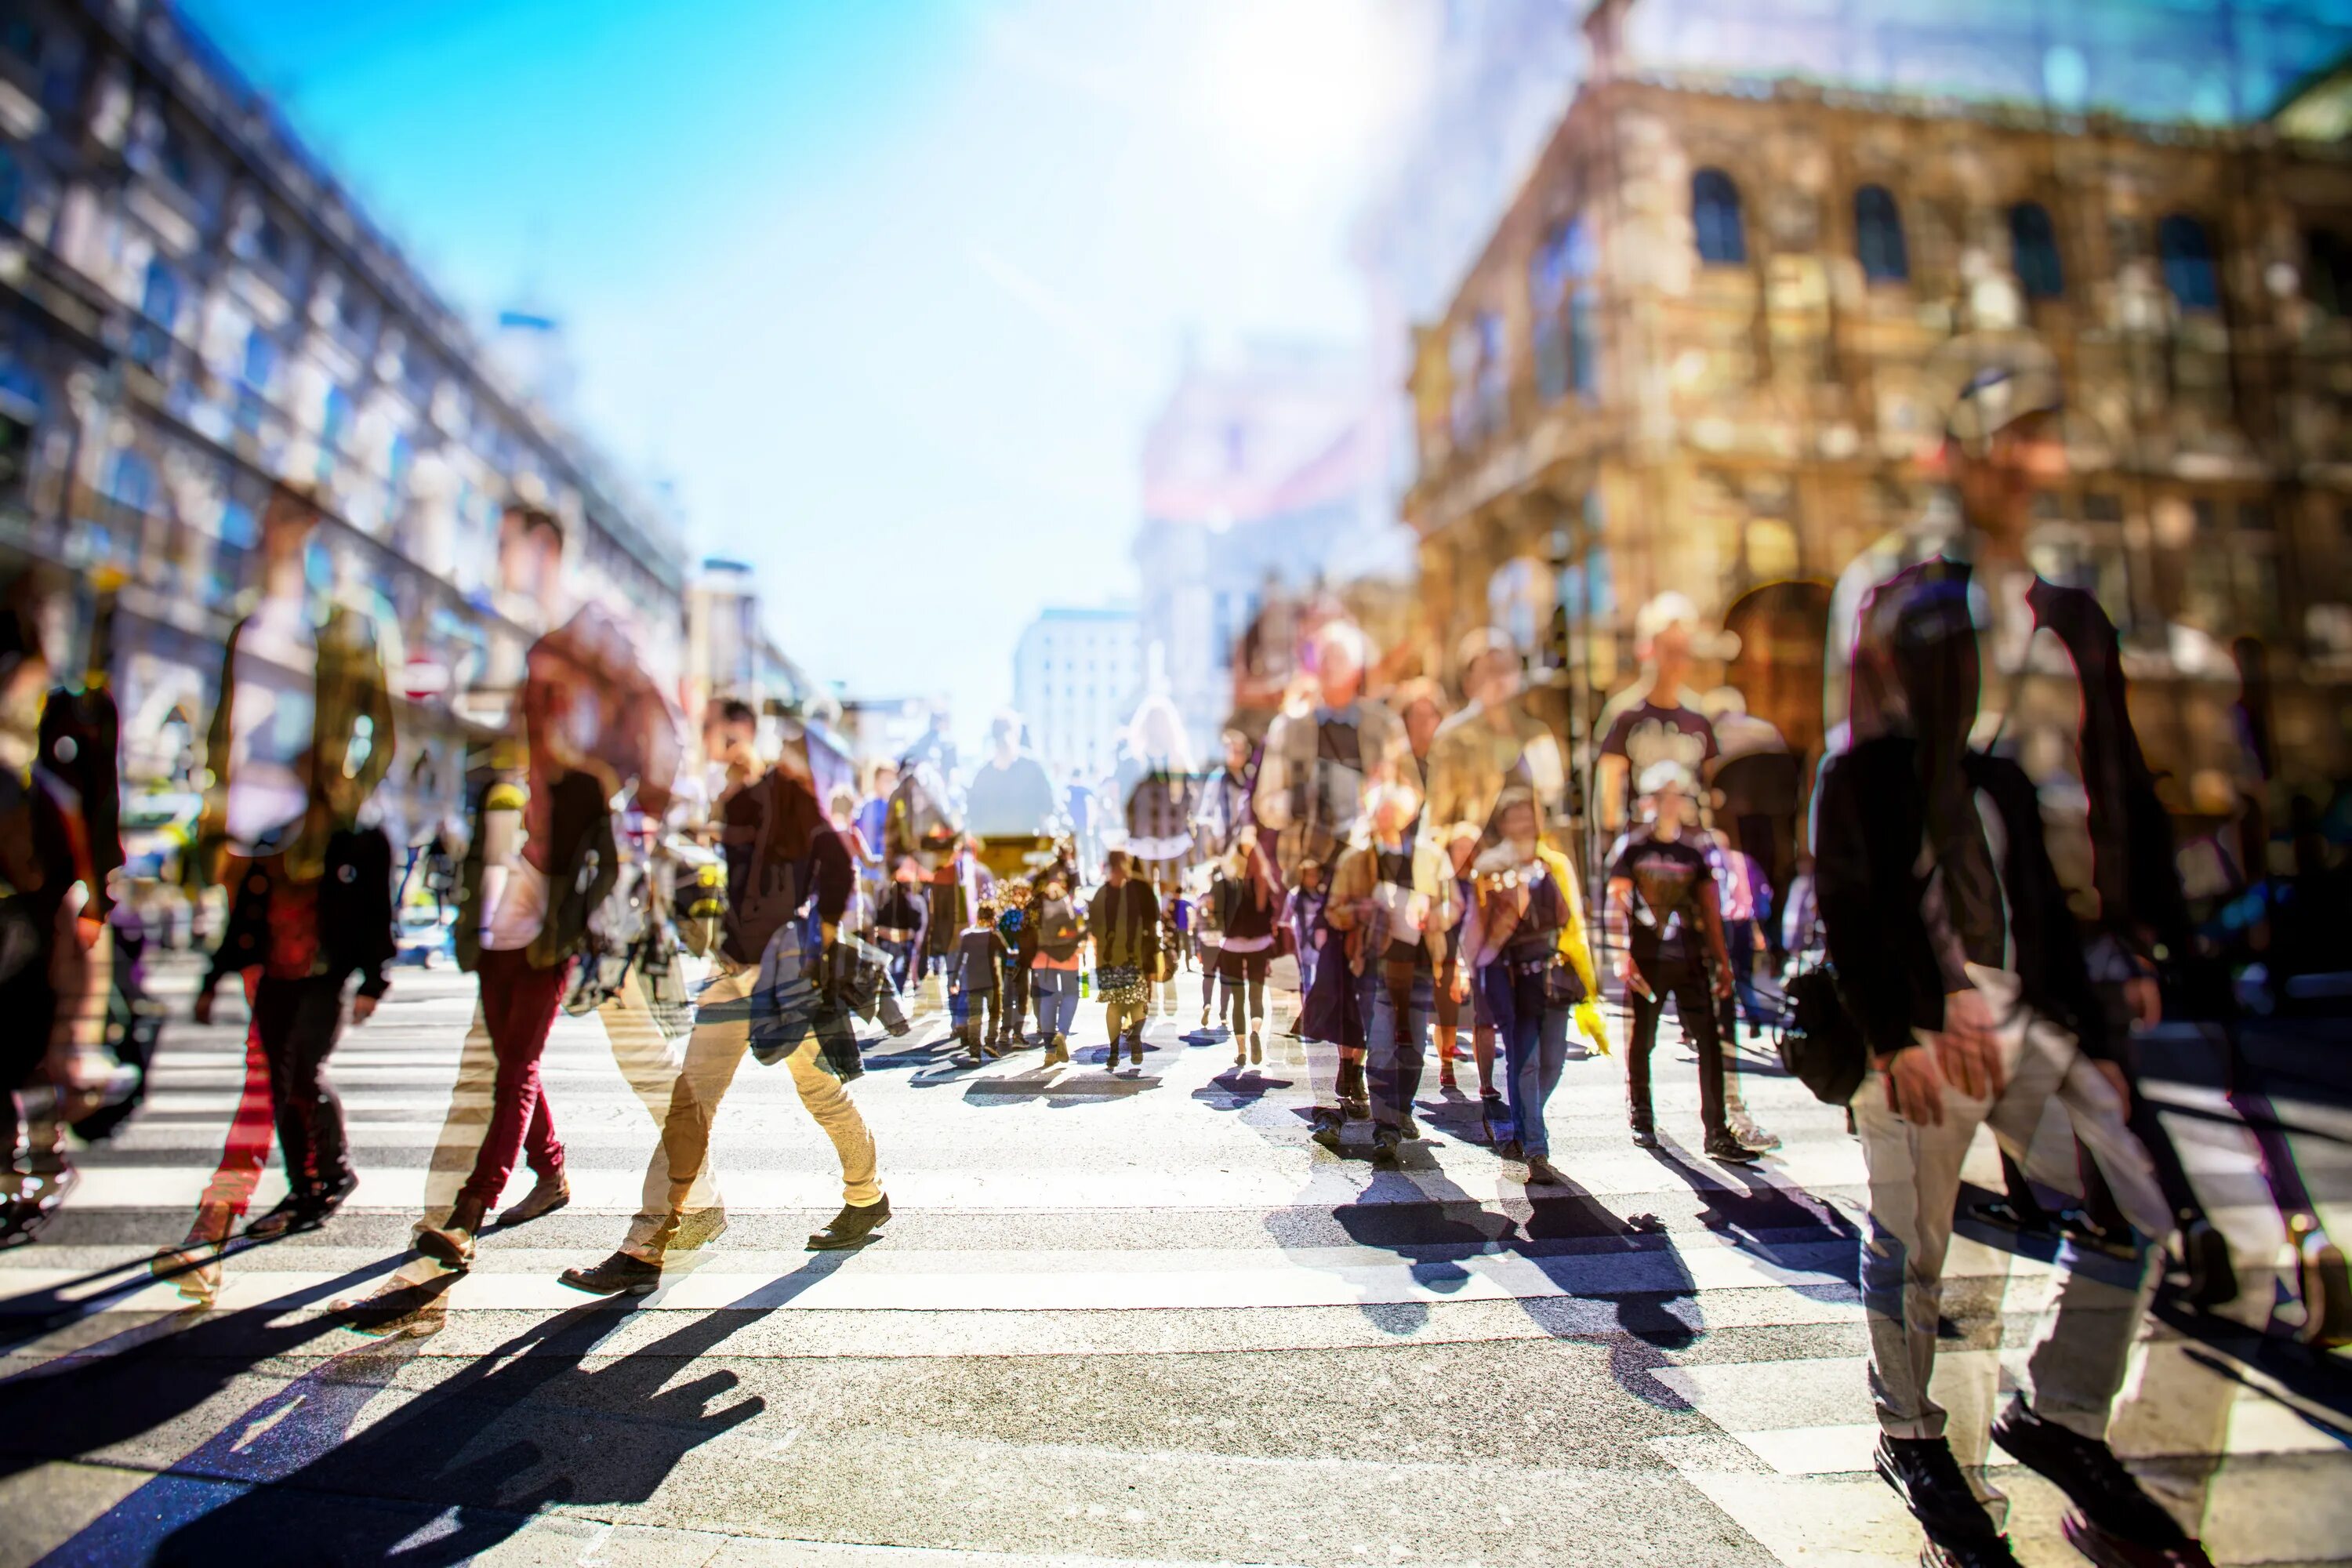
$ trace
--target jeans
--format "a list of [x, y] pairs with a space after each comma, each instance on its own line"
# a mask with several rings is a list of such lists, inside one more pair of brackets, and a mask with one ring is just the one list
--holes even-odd
[[1550, 1094], [1556, 1089], [1564, 1070], [1570, 1010], [1567, 1005], [1546, 1002], [1546, 978], [1543, 973], [1510, 974], [1507, 964], [1499, 962], [1493, 968], [1499, 983], [1508, 985], [1508, 1012], [1493, 1006], [1505, 1052], [1506, 1094], [1516, 1134], [1524, 1153], [1530, 1158], [1548, 1156], [1549, 1138], [1546, 1113]]
[[1363, 983], [1370, 992], [1366, 1009], [1368, 1072], [1374, 1121], [1379, 1126], [1395, 1128], [1409, 1115], [1421, 1083], [1434, 1007], [1434, 981], [1430, 971], [1417, 965], [1402, 989], [1405, 1005], [1402, 1031], [1399, 1026], [1397, 998], [1387, 981], [1384, 963], [1370, 963]]
[[1630, 1121], [1645, 1131], [1654, 1125], [1651, 1091], [1650, 1058], [1666, 999], [1673, 997], [1684, 1029], [1698, 1051], [1702, 1125], [1707, 1139], [1727, 1137], [1724, 1053], [1704, 967], [1675, 960], [1653, 959], [1645, 964], [1637, 955], [1636, 968], [1654, 994], [1649, 999], [1629, 987], [1627, 1001], [1633, 1015], [1627, 1060]]
[[263, 975], [253, 996], [253, 1024], [268, 1064], [278, 1137], [290, 1190], [298, 1195], [331, 1188], [351, 1174], [340, 1099], [323, 1076], [324, 1062], [338, 1040], [342, 1013], [342, 975], [284, 979]]
[[1719, 1022], [1727, 1047], [1736, 1041], [1736, 1019], [1743, 1016], [1752, 1030], [1778, 1024], [1778, 1011], [1769, 1005], [1755, 981], [1754, 920], [1727, 920], [1724, 921], [1725, 939], [1731, 958], [1735, 991], [1733, 998], [1724, 1000], [1719, 1006]]
[[915, 957], [913, 940], [895, 941], [884, 939], [877, 942], [888, 957], [890, 978], [895, 988], [903, 994], [908, 991]]
[[483, 951], [478, 964], [482, 1008], [497, 1065], [490, 1124], [460, 1195], [488, 1206], [496, 1204], [519, 1157], [526, 1157], [533, 1173], [544, 1178], [563, 1169], [563, 1150], [556, 1138], [541, 1085], [539, 1064], [567, 983], [569, 963], [541, 969], [530, 963], [526, 949]]
[[[2146, 1150], [2129, 1130], [2112, 1087], [2066, 1033], [2019, 1002], [2016, 976], [1970, 963], [1969, 975], [2002, 1023], [1995, 1033], [2008, 1080], [1997, 1100], [1967, 1097], [1948, 1082], [1943, 1089], [1943, 1122], [1934, 1126], [1908, 1121], [1889, 1108], [1882, 1073], [1873, 1069], [1852, 1102], [1868, 1179], [1869, 1214], [1861, 1251], [1860, 1285], [1869, 1330], [1871, 1389], [1883, 1431], [1898, 1437], [1928, 1438], [1943, 1436], [1947, 1412], [1928, 1396], [1941, 1317], [1941, 1284], [1963, 1162], [1979, 1124], [1990, 1124], [1999, 1143], [2024, 1160], [2049, 1100], [2057, 1099], [2126, 1217], [2145, 1240], [2168, 1234], [2173, 1220]], [[2102, 1440], [2155, 1279], [2151, 1249], [2144, 1245], [2132, 1261], [2081, 1254], [2069, 1242], [2060, 1250], [2060, 1276], [2034, 1338], [2022, 1388], [2032, 1410], [2083, 1436]]]
[[1041, 1027], [1049, 1038], [1057, 1035], [1066, 1037], [1075, 1025], [1079, 997], [1079, 976], [1077, 971], [1040, 967], [1032, 971], [1032, 983], [1038, 1004]]

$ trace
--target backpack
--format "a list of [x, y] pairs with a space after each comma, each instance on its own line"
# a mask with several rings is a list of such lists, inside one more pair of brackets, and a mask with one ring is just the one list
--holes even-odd
[[1796, 973], [1785, 988], [1784, 1019], [1775, 1042], [1783, 1068], [1824, 1103], [1843, 1107], [1850, 1103], [1869, 1068], [1869, 1054], [1863, 1032], [1842, 996], [1834, 966], [1826, 959]]

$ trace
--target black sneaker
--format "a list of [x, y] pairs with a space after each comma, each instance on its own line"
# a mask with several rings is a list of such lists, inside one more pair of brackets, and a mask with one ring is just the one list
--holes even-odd
[[[2085, 1438], [2061, 1425], [2037, 1416], [2021, 1398], [2015, 1398], [1991, 1427], [1991, 1438], [2011, 1456], [2054, 1484], [2074, 1502], [2095, 1534], [2146, 1552], [2174, 1554], [2195, 1545], [2172, 1516], [2147, 1493], [2105, 1442]], [[2192, 1556], [2176, 1558], [2182, 1563], [2204, 1562], [2201, 1550]]]
[[1752, 1165], [1759, 1162], [1760, 1154], [1726, 1133], [1707, 1138], [1703, 1146], [1703, 1152], [1707, 1158], [1727, 1164]]
[[1385, 1125], [1376, 1129], [1372, 1142], [1371, 1158], [1374, 1164], [1385, 1167], [1393, 1167], [1398, 1163], [1401, 1141], [1398, 1130]]
[[661, 1282], [662, 1268], [618, 1250], [598, 1264], [587, 1268], [568, 1268], [560, 1275], [562, 1284], [601, 1297], [620, 1294], [641, 1295], [652, 1292]]
[[1958, 1465], [1946, 1438], [1907, 1439], [1882, 1435], [1874, 1455], [1874, 1468], [1900, 1498], [1935, 1545], [1951, 1552], [1974, 1552], [1953, 1559], [1960, 1563], [2006, 1565], [2016, 1562]]
[[808, 1246], [811, 1250], [836, 1250], [859, 1246], [867, 1241], [874, 1231], [891, 1217], [888, 1201], [886, 1194], [871, 1205], [845, 1205], [828, 1226], [810, 1235]]
[[1631, 1125], [1631, 1137], [1635, 1146], [1645, 1149], [1654, 1149], [1659, 1147], [1659, 1141], [1653, 1127], [1646, 1123], [1636, 1122]]

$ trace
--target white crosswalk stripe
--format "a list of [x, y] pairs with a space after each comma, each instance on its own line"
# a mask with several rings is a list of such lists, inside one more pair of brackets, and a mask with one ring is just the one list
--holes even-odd
[[[746, 1064], [717, 1120], [712, 1162], [726, 1231], [675, 1261], [659, 1291], [596, 1321], [595, 1366], [711, 1328], [705, 1362], [771, 1376], [810, 1357], [842, 1357], [856, 1394], [958, 1357], [1090, 1368], [1119, 1356], [1172, 1371], [1178, 1359], [1604, 1346], [1601, 1377], [1629, 1412], [1621, 1458], [1555, 1451], [1539, 1461], [1569, 1494], [1631, 1462], [1718, 1524], [1714, 1546], [1680, 1561], [1914, 1562], [1917, 1533], [1868, 1468], [1874, 1436], [1853, 1279], [1862, 1166], [1841, 1118], [1771, 1071], [1746, 1075], [1750, 1107], [1789, 1142], [1762, 1169], [1739, 1174], [1696, 1157], [1696, 1089], [1679, 1046], [1659, 1048], [1660, 1156], [1629, 1145], [1616, 1058], [1573, 1062], [1550, 1120], [1555, 1159], [1577, 1186], [1547, 1193], [1475, 1140], [1475, 1094], [1441, 1094], [1433, 1063], [1419, 1113], [1429, 1135], [1396, 1171], [1333, 1157], [1307, 1138], [1307, 1076], [1294, 1043], [1276, 1038], [1261, 1069], [1235, 1074], [1230, 1041], [1186, 1041], [1191, 994], [1139, 1068], [1103, 1068], [1097, 1008], [1084, 1011], [1076, 1064], [1047, 1071], [1032, 1050], [978, 1069], [948, 1066], [926, 1018], [911, 1041], [878, 1042], [856, 1093], [878, 1141], [895, 1218], [883, 1242], [850, 1256], [807, 1254], [798, 1238], [839, 1203], [838, 1170], [782, 1074]], [[0, 1508], [47, 1477], [53, 1490], [41, 1545], [115, 1543], [140, 1491], [201, 1471], [266, 1482], [315, 1458], [316, 1440], [274, 1471], [265, 1456], [331, 1405], [309, 1379], [385, 1344], [326, 1322], [325, 1304], [392, 1275], [425, 1189], [472, 1005], [469, 981], [404, 972], [391, 1003], [333, 1057], [362, 1183], [349, 1207], [321, 1234], [232, 1254], [212, 1313], [188, 1318], [172, 1284], [146, 1279], [138, 1261], [179, 1233], [211, 1173], [245, 1074], [237, 1026], [173, 1026], [145, 1111], [117, 1142], [84, 1156], [82, 1182], [48, 1240], [0, 1258], [0, 1316], [15, 1378], [76, 1375], [143, 1337], [248, 1322], [287, 1373], [172, 1415], [104, 1474], [65, 1458], [0, 1479]], [[568, 1209], [511, 1234], [488, 1234], [477, 1267], [437, 1299], [404, 1366], [327, 1430], [348, 1440], [474, 1367], [522, 1367], [513, 1346], [578, 1323], [587, 1300], [555, 1279], [620, 1242], [656, 1131], [597, 1019], [562, 1018], [544, 1072], [575, 1198]], [[2221, 1562], [2279, 1546], [2281, 1514], [2345, 1448], [2323, 1413], [2159, 1330], [2116, 1440], [2180, 1487]], [[1958, 1442], [2013, 1499], [2021, 1542], [2055, 1542], [2054, 1495], [1984, 1441], [2001, 1384], [1995, 1334], [2019, 1348], [2051, 1270], [1963, 1236], [1952, 1255], [1947, 1310], [1958, 1323], [1937, 1374]], [[1214, 1422], [1176, 1447], [1166, 1473], [1273, 1509], [1322, 1474], [1323, 1501], [1170, 1549], [1183, 1557], [1349, 1558], [1346, 1544], [1307, 1550], [1331, 1498], [1384, 1509], [1363, 1478], [1221, 1448]], [[594, 1518], [560, 1510], [517, 1521], [491, 1552], [586, 1561], [598, 1541], [711, 1554], [749, 1529], [718, 1502], [639, 1517], [617, 1502]], [[900, 1460], [1046, 1481], [1117, 1458], [1078, 1418], [992, 1434], [909, 1427], [894, 1438]], [[992, 1535], [1013, 1558], [1173, 1560], [1132, 1520], [1078, 1509], [1052, 1528]], [[2277, 1247], [2275, 1213], [2247, 1203], [2219, 1210], [2252, 1273]], [[1510, 1514], [1514, 1488], [1441, 1490], [1428, 1528], [1463, 1530], [1477, 1507]], [[2244, 1176], [2251, 1147], [2205, 1135], [2183, 1145], [2200, 1180]], [[945, 1549], [982, 1540], [838, 1532], [888, 1528], [881, 1515], [820, 1528], [809, 1533]], [[661, 1500], [740, 1436], [730, 1432], [681, 1462]], [[1413, 1459], [1400, 1435], [1375, 1468], [1401, 1478]], [[770, 1447], [814, 1441], [761, 1420], [752, 1426]], [[1988, 1145], [1971, 1177], [1997, 1185]], [[970, 1562], [942, 1551], [874, 1558]], [[273, 1168], [256, 1210], [284, 1191]], [[838, 1563], [839, 1546], [792, 1548]]]

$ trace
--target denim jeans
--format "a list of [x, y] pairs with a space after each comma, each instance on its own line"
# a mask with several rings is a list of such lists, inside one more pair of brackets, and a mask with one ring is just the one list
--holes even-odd
[[1078, 971], [1038, 967], [1032, 971], [1032, 982], [1038, 1003], [1041, 1026], [1049, 1037], [1055, 1035], [1067, 1036], [1075, 1026], [1079, 994]]
[[1410, 983], [1403, 1031], [1400, 1034], [1393, 998], [1380, 964], [1369, 964], [1364, 983], [1371, 992], [1365, 1007], [1370, 1095], [1377, 1125], [1395, 1128], [1409, 1113], [1421, 1084], [1434, 1007], [1433, 978], [1428, 970], [1416, 968]]
[[1506, 1094], [1517, 1138], [1528, 1157], [1548, 1156], [1549, 1140], [1545, 1110], [1564, 1070], [1570, 1008], [1545, 1000], [1546, 981], [1542, 973], [1512, 975], [1507, 963], [1499, 962], [1481, 973], [1505, 1058]]

